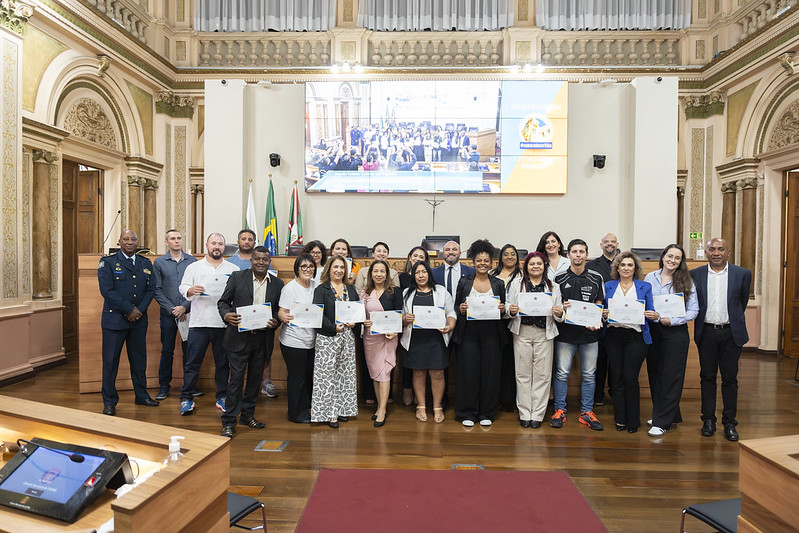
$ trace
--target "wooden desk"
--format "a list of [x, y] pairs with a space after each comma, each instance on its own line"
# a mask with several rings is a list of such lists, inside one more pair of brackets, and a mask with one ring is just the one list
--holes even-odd
[[162, 461], [167, 455], [170, 435], [183, 435], [182, 450], [184, 455], [178, 463], [159, 471], [132, 491], [117, 499], [108, 491], [79, 515], [78, 521], [71, 524], [0, 506], [0, 532], [45, 533], [71, 531], [92, 531], [114, 517], [115, 532], [170, 531], [201, 532], [229, 532], [226, 494], [229, 484], [230, 442], [226, 438], [175, 428], [38, 403], [0, 395], [0, 440], [11, 441], [36, 437], [97, 448], [102, 447], [126, 453], [131, 457], [156, 462]]

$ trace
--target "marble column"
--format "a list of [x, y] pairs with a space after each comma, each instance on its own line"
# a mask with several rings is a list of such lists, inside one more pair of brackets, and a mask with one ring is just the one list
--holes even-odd
[[193, 203], [192, 232], [194, 244], [194, 253], [204, 253], [204, 213], [203, 209], [204, 203], [204, 185], [191, 185], [191, 192], [193, 199]]
[[144, 180], [134, 176], [128, 176], [128, 221], [127, 228], [135, 232], [139, 237], [140, 241], [139, 245], [142, 246], [142, 219], [141, 221], [142, 193], [141, 186]]
[[[756, 262], [757, 210], [757, 188], [758, 182], [757, 178], [748, 178], [737, 181], [737, 186], [742, 192], [742, 200], [741, 225], [742, 227], [740, 249], [740, 262], [741, 266], [748, 269], [754, 274]], [[750, 289], [750, 296], [754, 296], [754, 282]]]
[[55, 153], [42, 150], [34, 149], [32, 158], [33, 164], [32, 199], [32, 249], [33, 299], [48, 299], [53, 297], [51, 271], [51, 243], [50, 220], [51, 213], [50, 190], [50, 167], [58, 159]]
[[683, 238], [684, 230], [684, 208], [685, 186], [677, 186], [677, 244], [684, 247], [683, 243], [684, 237]]
[[[735, 182], [722, 183], [721, 188], [723, 196], [722, 215], [721, 238], [726, 240], [730, 253], [730, 257], [734, 257], [736, 230], [736, 197], [737, 187]], [[704, 242], [708, 241], [713, 235], [704, 235]]]
[[142, 245], [155, 253], [157, 244], [157, 216], [156, 193], [158, 186], [158, 182], [151, 179], [146, 179], [144, 185], [144, 202], [143, 219], [144, 232]]

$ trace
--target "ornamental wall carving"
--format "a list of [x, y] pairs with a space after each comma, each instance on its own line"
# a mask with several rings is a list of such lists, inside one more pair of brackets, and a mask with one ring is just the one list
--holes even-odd
[[785, 147], [799, 142], [799, 100], [794, 102], [790, 105], [779, 119], [770, 139], [768, 147], [769, 151]]
[[76, 101], [67, 112], [64, 122], [64, 129], [69, 131], [76, 136], [110, 148], [117, 149], [117, 138], [111, 122], [99, 104], [90, 98], [81, 98]]

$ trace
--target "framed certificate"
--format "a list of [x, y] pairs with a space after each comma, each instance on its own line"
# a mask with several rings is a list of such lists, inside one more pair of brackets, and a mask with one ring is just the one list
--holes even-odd
[[571, 305], [565, 309], [565, 323], [582, 326], [600, 328], [602, 316], [602, 306], [593, 302], [585, 302], [577, 300], [567, 300]]
[[273, 318], [271, 304], [267, 302], [263, 304], [244, 306], [236, 308], [236, 313], [242, 317], [238, 327], [239, 332], [262, 329], [267, 327], [269, 320]]
[[443, 329], [446, 325], [446, 316], [444, 307], [428, 306], [419, 306], [413, 305], [413, 311], [414, 319], [413, 328], [422, 329]]
[[518, 300], [517, 304], [519, 308], [519, 314], [522, 316], [551, 316], [554, 303], [552, 293], [546, 292], [521, 292], [518, 296]]
[[374, 311], [370, 313], [370, 319], [372, 323], [370, 330], [371, 334], [381, 334], [402, 333], [402, 313], [398, 310], [392, 310], [390, 311]]
[[322, 324], [324, 304], [305, 304], [297, 303], [291, 305], [290, 312], [293, 318], [288, 324], [292, 327], [315, 328], [321, 328]]
[[499, 308], [500, 300], [498, 296], [469, 296], [466, 298], [467, 308], [467, 320], [498, 320], [500, 316]]
[[348, 324], [361, 323], [365, 321], [365, 309], [364, 302], [360, 301], [335, 301], [335, 316], [336, 323]]
[[609, 323], [614, 323], [634, 325], [644, 325], [644, 320], [645, 300], [634, 300], [618, 298], [612, 298], [608, 300], [609, 317], [608, 318]]
[[684, 317], [686, 313], [685, 303], [683, 293], [671, 294], [653, 295], [653, 302], [655, 310], [662, 316], [673, 318]]

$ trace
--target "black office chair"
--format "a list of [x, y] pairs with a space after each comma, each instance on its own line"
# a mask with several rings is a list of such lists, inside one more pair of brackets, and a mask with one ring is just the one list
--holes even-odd
[[682, 510], [682, 519], [680, 529], [681, 533], [685, 533], [684, 524], [686, 514], [690, 515], [703, 522], [715, 528], [721, 533], [737, 533], [737, 518], [741, 513], [741, 498], [735, 498], [726, 500], [691, 505]]
[[304, 248], [304, 245], [291, 245], [289, 246], [288, 255], [291, 256], [295, 256], [293, 257], [299, 256], [302, 252]]
[[369, 257], [369, 246], [353, 245], [351, 246], [353, 258], [364, 258]]
[[[253, 497], [227, 492], [227, 506], [230, 517], [230, 526], [248, 530], [267, 530], [265, 507], [260, 501]], [[260, 508], [262, 512], [263, 525], [253, 527], [248, 527], [240, 525], [237, 523]]]

